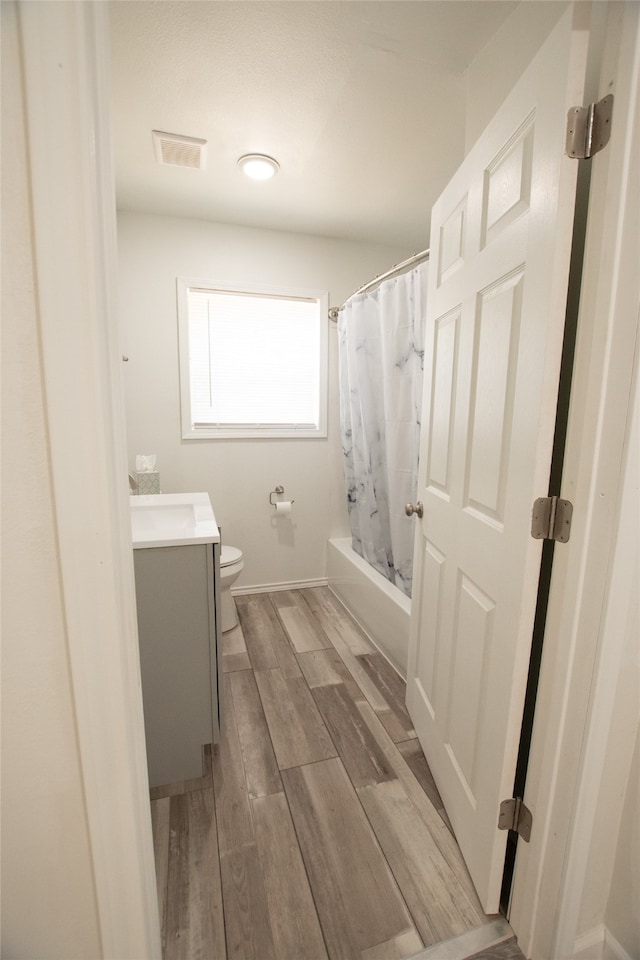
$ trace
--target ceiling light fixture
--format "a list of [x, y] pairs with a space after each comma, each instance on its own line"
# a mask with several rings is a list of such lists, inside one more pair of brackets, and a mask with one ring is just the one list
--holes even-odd
[[279, 165], [276, 160], [266, 155], [260, 154], [248, 154], [239, 158], [237, 162], [241, 170], [249, 177], [256, 180], [267, 180], [274, 176], [279, 169]]

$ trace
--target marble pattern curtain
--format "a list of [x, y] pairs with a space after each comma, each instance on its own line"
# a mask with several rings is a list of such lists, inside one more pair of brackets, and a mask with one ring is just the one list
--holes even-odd
[[411, 592], [414, 532], [414, 522], [404, 514], [404, 503], [414, 502], [416, 494], [424, 352], [424, 330], [428, 264], [423, 262], [403, 275], [385, 281], [376, 289], [351, 298], [340, 313], [338, 323], [341, 430], [348, 506], [354, 549], [377, 570], [409, 596]]

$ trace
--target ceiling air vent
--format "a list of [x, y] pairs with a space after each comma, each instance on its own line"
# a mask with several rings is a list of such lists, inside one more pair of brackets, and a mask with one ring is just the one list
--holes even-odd
[[188, 137], [154, 130], [152, 133], [156, 157], [159, 163], [191, 168], [196, 169], [204, 169], [206, 162], [206, 153], [207, 141], [202, 139]]

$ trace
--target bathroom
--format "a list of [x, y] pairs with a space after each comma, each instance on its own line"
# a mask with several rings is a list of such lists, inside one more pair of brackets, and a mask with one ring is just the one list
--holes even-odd
[[[3, 550], [11, 551], [5, 609], [3, 637], [3, 711], [11, 711], [11, 724], [3, 723], [3, 956], [158, 956], [151, 860], [135, 661], [131, 656], [132, 567], [124, 522], [127, 491], [117, 486], [140, 453], [155, 454], [163, 491], [206, 490], [212, 498], [225, 541], [241, 547], [246, 561], [238, 592], [296, 584], [317, 591], [332, 575], [329, 541], [349, 537], [337, 427], [337, 334], [329, 322], [329, 430], [327, 440], [181, 441], [175, 291], [176, 276], [216, 277], [239, 283], [299, 285], [328, 290], [331, 306], [338, 306], [361, 284], [428, 244], [428, 213], [433, 200], [552, 26], [564, 4], [512, 4], [498, 32], [458, 76], [443, 80], [448, 106], [458, 99], [455, 143], [422, 211], [392, 195], [397, 221], [402, 208], [418, 227], [410, 235], [371, 225], [364, 238], [341, 236], [341, 223], [321, 237], [319, 228], [254, 223], [245, 209], [236, 224], [219, 196], [217, 213], [140, 210], [119, 191], [118, 337], [95, 306], [105, 252], [84, 216], [97, 194], [87, 187], [89, 137], [81, 137], [93, 109], [104, 121], [104, 11], [92, 6], [6, 3], [3, 7], [3, 69], [15, 83], [4, 88], [7, 203], [3, 217], [14, 242], [5, 248], [17, 283], [8, 283], [7, 340], [2, 369], [8, 397], [19, 400], [2, 443], [21, 470], [7, 472], [5, 491], [12, 508], [3, 527]], [[609, 649], [607, 677], [621, 682], [611, 686], [611, 749], [603, 760], [596, 749], [590, 770], [602, 792], [570, 813], [576, 835], [570, 840], [563, 920], [567, 956], [634, 956], [628, 899], [634, 888], [624, 821], [633, 822], [634, 743], [622, 704], [634, 701], [619, 643], [629, 624], [616, 631], [613, 613], [603, 624]], [[397, 57], [399, 48], [372, 24], [375, 68]], [[277, 517], [268, 497], [278, 483], [293, 503], [290, 515]], [[556, 915], [544, 889], [534, 937], [545, 943], [545, 919]], [[126, 395], [127, 457], [120, 453], [119, 386]], [[154, 118], [152, 126], [187, 133], [177, 112], [170, 123]], [[281, 190], [288, 164], [275, 147], [263, 141], [258, 148], [279, 156]], [[145, 181], [154, 177], [150, 166], [134, 187], [142, 205]], [[636, 26], [630, 21], [619, 59], [623, 63]], [[594, 829], [605, 809], [614, 835]], [[366, 185], [372, 197], [395, 170]], [[602, 555], [602, 544], [587, 539], [588, 558]], [[388, 657], [402, 669], [404, 640]], [[154, 58], [166, 68], [169, 47], [161, 45]], [[59, 244], [60, 223], [77, 244]], [[97, 218], [108, 238], [111, 223], [104, 210]], [[151, 152], [150, 130], [124, 132], [144, 139]], [[622, 470], [622, 456], [607, 458], [608, 468]], [[109, 145], [98, 137], [98, 157], [108, 157]], [[626, 568], [613, 565], [613, 591]], [[313, 60], [318, 77], [333, 70]], [[185, 39], [190, 34], [183, 22], [174, 37]], [[163, 168], [184, 178], [201, 173]], [[623, 402], [613, 423], [625, 424]], [[599, 870], [580, 871], [590, 857]], [[530, 955], [549, 957], [538, 945]], [[245, 147], [234, 147], [232, 165]], [[312, 130], [317, 144], [326, 131]], [[314, 12], [325, 4], [303, 5]]]
[[[249, 7], [216, 16], [218, 58], [212, 58], [205, 87], [217, 90], [209, 109], [218, 113], [216, 127], [174, 126], [163, 115], [179, 118], [181, 84], [194, 88], [195, 103], [201, 95], [199, 69], [174, 86], [170, 74], [158, 77], [154, 70], [170, 34], [179, 36], [170, 60], [189, 48], [195, 64], [204, 57], [207, 16], [201, 13], [194, 23], [166, 14], [151, 25], [142, 10], [118, 7], [114, 12], [114, 107], [121, 337], [130, 469], [137, 454], [155, 453], [163, 492], [207, 491], [221, 526], [223, 543], [242, 549], [244, 568], [233, 588], [236, 597], [329, 584], [343, 598], [393, 665], [406, 676], [410, 622], [410, 601], [383, 581], [380, 586], [344, 546], [350, 538], [340, 437], [337, 326], [328, 320], [328, 437], [295, 439], [191, 439], [181, 434], [181, 361], [176, 318], [176, 278], [194, 278], [249, 288], [326, 290], [330, 307], [339, 307], [355, 289], [428, 245], [427, 226], [433, 201], [462, 156], [473, 144], [501, 98], [561, 12], [555, 5], [486, 8], [481, 26], [488, 31], [490, 9], [497, 17], [494, 40], [477, 32], [478, 49], [456, 76], [453, 53], [443, 46], [438, 80], [420, 76], [412, 57], [411, 37], [420, 32], [420, 8], [410, 5], [407, 21], [378, 4], [356, 16], [350, 5], [338, 5], [338, 20], [351, 56], [347, 65], [313, 28], [329, 29], [323, 17], [311, 27], [301, 6]], [[149, 116], [160, 130], [207, 139], [207, 171], [183, 170], [153, 163]], [[430, 89], [429, 105], [447, 95], [446, 121], [435, 111], [429, 122], [442, 123], [436, 159], [426, 149], [421, 170], [402, 169], [403, 158], [374, 155], [377, 140], [410, 142], [418, 154], [431, 139], [420, 116], [421, 90]], [[279, 105], [291, 88], [285, 63], [294, 71], [315, 56], [323, 66], [310, 77], [309, 100], [326, 98], [331, 108], [327, 117], [307, 117], [296, 88], [283, 123]], [[339, 180], [340, 164], [359, 162], [341, 160], [342, 140], [365, 136], [357, 121], [376, 133], [360, 150], [367, 158], [359, 194]], [[272, 181], [245, 184], [235, 164], [241, 154], [258, 150], [274, 156], [281, 166]], [[246, 102], [270, 31], [275, 35], [268, 47], [277, 68], [262, 81], [266, 103]], [[390, 211], [386, 205], [385, 174], [396, 163], [403, 189]], [[296, 199], [306, 174], [324, 203], [290, 205], [289, 183]], [[386, 97], [395, 104], [390, 129], [370, 116]], [[279, 516], [271, 504], [277, 484], [284, 488], [283, 499], [293, 501], [290, 515]], [[255, 138], [248, 143], [242, 123], [227, 118], [230, 109], [246, 117]], [[349, 98], [367, 84], [371, 87], [364, 105]], [[359, 206], [365, 229], [349, 221], [351, 210]], [[466, 33], [457, 36], [457, 54], [463, 61]], [[314, 150], [300, 136], [311, 124]], [[397, 60], [412, 64], [397, 81]], [[129, 93], [135, 82], [140, 93], [132, 106]], [[325, 168], [335, 183], [325, 183]], [[213, 196], [201, 198], [206, 186]]]
[[[269, 610], [250, 597], [270, 597], [282, 623], [290, 610], [303, 618], [312, 603], [315, 620], [303, 620], [306, 630], [329, 629], [315, 589], [327, 584], [346, 600], [371, 638], [403, 677], [407, 671], [410, 599], [346, 549], [350, 536], [340, 422], [338, 324], [329, 319], [327, 307], [338, 307], [361, 285], [428, 246], [429, 209], [441, 183], [445, 182], [477, 129], [467, 125], [465, 62], [515, 10], [510, 5], [464, 8], [467, 20], [455, 39], [456, 55], [443, 45], [428, 75], [411, 39], [429, 28], [429, 6], [403, 5], [403, 16], [387, 5], [315, 4], [313, 20], [301, 4], [199, 6], [192, 19], [168, 5], [152, 15], [143, 5], [115, 6], [112, 17], [114, 149], [116, 177], [120, 330], [130, 472], [135, 472], [137, 455], [154, 454], [163, 493], [207, 492], [222, 530], [222, 584], [227, 545], [242, 551], [243, 569], [233, 586], [244, 634], [222, 636], [222, 661], [237, 660], [248, 647], [252, 663], [278, 664], [270, 656], [258, 661], [250, 618]], [[322, 322], [328, 341], [327, 436], [299, 438], [191, 436], [184, 409], [184, 340], [181, 284], [194, 280], [252, 291], [327, 291]], [[271, 950], [268, 939], [256, 947], [249, 932], [238, 932], [229, 900], [229, 857], [241, 858], [229, 839], [215, 782], [229, 775], [224, 758], [234, 752], [226, 742], [223, 692], [221, 760], [214, 757], [213, 780], [219, 826], [227, 951]], [[149, 127], [208, 140], [205, 170], [157, 164]], [[255, 183], [243, 177], [236, 164], [241, 154], [259, 151], [273, 155], [281, 167], [270, 181]], [[279, 723], [261, 672], [255, 674], [279, 764], [286, 766], [300, 755], [278, 742]], [[152, 782], [155, 837], [163, 837], [163, 819], [177, 816], [157, 779]], [[480, 922], [472, 908], [461, 925], [421, 927], [423, 942], [446, 938]], [[156, 73], [168, 36], [179, 36], [169, 60], [181, 63], [176, 75]], [[250, 92], [267, 50], [276, 68], [262, 80], [263, 100]], [[235, 703], [248, 680], [225, 672], [226, 703]], [[370, 119], [378, 104], [390, 100], [402, 105], [377, 129]], [[173, 944], [172, 907], [167, 902], [161, 913], [168, 952]], [[308, 91], [295, 73], [315, 56], [324, 67], [308, 76]], [[403, 190], [394, 187], [390, 204], [383, 178], [394, 165]], [[426, 151], [428, 124], [441, 123], [437, 150]], [[420, 118], [424, 88], [431, 89], [433, 110]], [[275, 942], [287, 957], [302, 949], [292, 940]], [[183, 89], [191, 90], [190, 126], [185, 128]], [[358, 190], [350, 172], [367, 156]], [[304, 591], [309, 600], [288, 608], [293, 590]], [[315, 749], [301, 754], [319, 760], [327, 756], [309, 733]], [[411, 723], [400, 717], [401, 739], [412, 737]], [[416, 939], [402, 946], [403, 956], [415, 952], [422, 942]], [[322, 904], [322, 877], [315, 877], [314, 892]], [[446, 119], [436, 103], [447, 89]], [[344, 949], [332, 941], [323, 921], [329, 952]], [[291, 502], [291, 513], [282, 514], [273, 503]], [[316, 940], [308, 932], [307, 951], [315, 956]], [[286, 700], [287, 669], [277, 691]], [[356, 936], [347, 928], [337, 938], [338, 944]], [[404, 158], [422, 149], [420, 164]], [[400, 512], [416, 493], [401, 496]], [[414, 521], [403, 517], [411, 539]], [[317, 97], [319, 116], [307, 106]], [[167, 888], [173, 890], [169, 855]], [[194, 773], [172, 780], [198, 780]], [[204, 50], [213, 53], [205, 68]]]
[[[184, 439], [181, 432], [180, 369], [176, 314], [176, 278], [197, 278], [277, 290], [293, 288], [327, 291], [330, 307], [339, 307], [358, 287], [429, 245], [430, 207], [527, 58], [536, 50], [558, 13], [545, 5], [537, 13], [502, 2], [473, 10], [457, 8], [447, 14], [448, 33], [425, 63], [413, 37], [432, 28], [428, 5], [405, 4], [402, 18], [391, 5], [335, 4], [317, 5], [312, 20], [305, 5], [226, 5], [216, 8], [216, 58], [174, 81], [172, 74], [157, 71], [169, 35], [181, 37], [171, 52], [171, 61], [203, 62], [208, 16], [164, 15], [149, 25], [144, 5], [114, 4], [112, 19], [114, 59], [113, 114], [118, 224], [120, 326], [130, 471], [138, 454], [155, 454], [163, 492], [207, 491], [223, 531], [223, 542], [243, 550], [244, 568], [233, 589], [238, 592], [310, 585], [331, 578], [359, 618], [369, 611], [368, 630], [383, 624], [379, 640], [399, 672], [406, 673], [409, 626], [409, 598], [385, 584], [370, 587], [358, 558], [343, 551], [350, 536], [339, 414], [337, 323], [328, 322], [327, 436], [308, 439]], [[150, 125], [178, 134], [208, 139], [206, 171], [160, 165], [154, 159]], [[235, 163], [240, 155], [257, 149], [274, 154], [282, 167], [272, 181], [257, 183], [243, 179]], [[283, 500], [295, 501], [290, 517], [276, 517], [268, 497], [277, 485], [284, 486]], [[314, 57], [318, 63], [303, 98], [295, 73]], [[395, 105], [377, 130], [371, 116], [391, 99]], [[261, 81], [265, 48], [280, 66]], [[194, 93], [188, 121], [182, 119], [184, 84]], [[429, 124], [437, 124], [438, 150], [433, 149]], [[515, 34], [521, 51], [517, 59], [508, 49]], [[264, 102], [252, 94], [252, 84], [263, 87]], [[428, 109], [423, 108], [423, 87], [429, 88]], [[239, 111], [248, 118], [239, 126], [233, 115]], [[500, 55], [501, 77], [491, 64]], [[213, 128], [206, 109], [218, 114]], [[316, 116], [305, 104], [316, 99]], [[168, 119], [155, 118], [161, 105]], [[495, 33], [495, 51], [486, 44]], [[437, 103], [446, 96], [446, 113]]]

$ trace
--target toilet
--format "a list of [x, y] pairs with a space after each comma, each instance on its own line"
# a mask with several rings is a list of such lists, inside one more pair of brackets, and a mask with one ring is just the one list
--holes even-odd
[[222, 544], [220, 560], [221, 606], [221, 632], [225, 632], [234, 628], [238, 622], [236, 610], [230, 588], [244, 568], [242, 551], [235, 547]]

